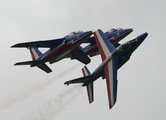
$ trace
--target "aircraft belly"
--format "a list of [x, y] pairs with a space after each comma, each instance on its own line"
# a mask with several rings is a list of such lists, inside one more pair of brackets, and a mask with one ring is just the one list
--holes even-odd
[[42, 58], [43, 61], [51, 61], [51, 63], [53, 63], [62, 59], [67, 55], [65, 54], [69, 54], [71, 52], [70, 49], [68, 49], [70, 46], [71, 45], [63, 44], [61, 46], [53, 50]]
[[66, 58], [66, 56], [67, 56], [73, 51], [69, 49], [68, 51], [64, 51], [64, 52], [58, 55], [57, 55], [50, 60], [50, 64], [54, 63], [64, 58]]

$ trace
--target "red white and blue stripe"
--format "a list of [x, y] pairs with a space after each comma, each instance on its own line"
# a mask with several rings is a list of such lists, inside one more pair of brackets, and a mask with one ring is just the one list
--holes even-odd
[[31, 56], [33, 61], [34, 61], [39, 58], [42, 54], [38, 49], [39, 48], [33, 47], [35, 48], [29, 48], [30, 50]]
[[[117, 90], [117, 61], [118, 63], [117, 58], [113, 58], [115, 59], [109, 61], [104, 68], [105, 77], [106, 77], [107, 90], [108, 94], [109, 108], [111, 109], [115, 103], [116, 102]], [[94, 32], [94, 36], [100, 52], [102, 59], [103, 63], [111, 53], [116, 49], [110, 42], [107, 37], [101, 30], [98, 30]]]
[[[92, 103], [94, 100], [93, 85], [93, 82], [91, 82], [86, 86], [87, 90], [87, 91], [89, 103]], [[87, 67], [85, 65], [82, 69], [83, 75], [86, 76], [91, 75], [91, 74]]]

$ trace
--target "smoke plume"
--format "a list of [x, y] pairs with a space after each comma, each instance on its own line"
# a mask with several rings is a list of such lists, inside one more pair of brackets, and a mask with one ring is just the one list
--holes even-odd
[[64, 91], [57, 96], [55, 97], [57, 98], [53, 99], [50, 100], [46, 103], [39, 107], [35, 110], [31, 111], [32, 112], [28, 114], [26, 118], [23, 119], [28, 120], [47, 120], [51, 119], [57, 115], [57, 113], [61, 112], [66, 107], [71, 104], [74, 99], [79, 95], [82, 90], [81, 86], [77, 85], [75, 85], [70, 88], [68, 87], [69, 88], [65, 91]]
[[1, 103], [0, 106], [1, 109], [4, 110], [9, 108], [13, 105], [19, 102], [24, 100], [33, 95], [34, 95], [39, 92], [43, 89], [47, 87], [49, 85], [57, 80], [57, 79], [65, 77], [65, 75], [69, 74], [71, 72], [81, 64], [76, 64], [76, 65], [70, 68], [65, 70], [66, 71], [61, 72], [55, 76], [51, 79], [47, 80], [46, 81], [35, 86], [30, 88], [25, 89], [21, 94], [15, 96], [11, 96], [5, 99], [4, 102]]

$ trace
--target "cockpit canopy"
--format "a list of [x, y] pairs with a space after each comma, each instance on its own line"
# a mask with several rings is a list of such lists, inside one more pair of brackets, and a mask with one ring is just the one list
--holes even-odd
[[121, 28], [113, 28], [111, 29], [104, 33], [109, 33], [119, 31], [124, 29]]
[[82, 33], [84, 31], [79, 30], [78, 31], [74, 31], [65, 36], [66, 37], [72, 36], [78, 34]]

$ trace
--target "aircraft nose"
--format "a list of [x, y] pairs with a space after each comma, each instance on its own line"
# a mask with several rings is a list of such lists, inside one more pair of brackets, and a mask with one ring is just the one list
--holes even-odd
[[133, 28], [129, 28], [127, 29], [123, 29], [119, 31], [121, 35], [122, 34], [130, 34], [133, 30]]
[[148, 33], [146, 32], [137, 37], [137, 41], [139, 42], [143, 42], [144, 40], [148, 35]]
[[133, 28], [127, 28], [129, 29], [124, 29], [125, 32], [132, 32], [133, 30]]

